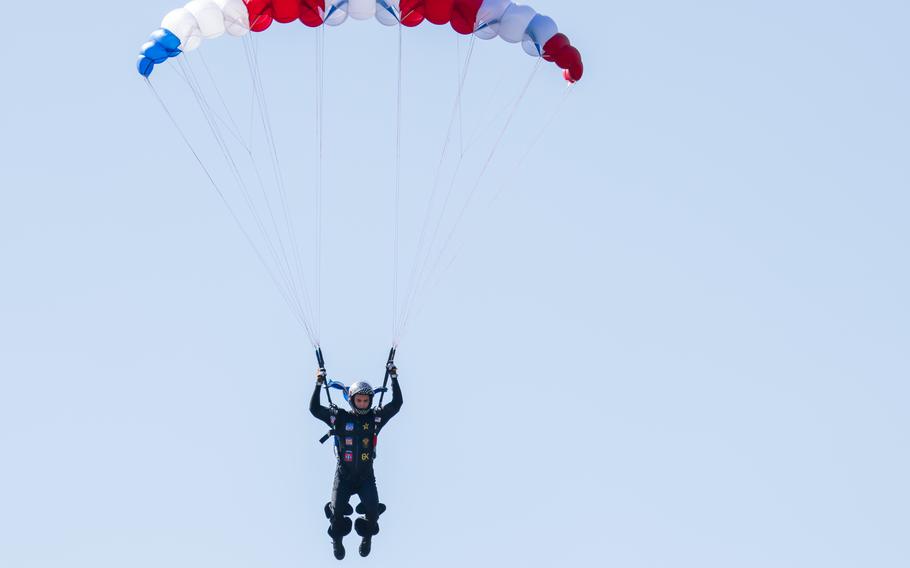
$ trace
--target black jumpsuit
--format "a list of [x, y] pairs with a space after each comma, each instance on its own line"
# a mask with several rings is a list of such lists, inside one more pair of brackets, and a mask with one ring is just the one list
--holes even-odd
[[398, 380], [393, 376], [392, 381], [393, 400], [385, 406], [373, 409], [362, 415], [337, 407], [325, 407], [320, 404], [321, 385], [317, 384], [311, 397], [310, 410], [313, 416], [329, 425], [334, 436], [336, 447], [337, 463], [331, 501], [326, 507], [326, 514], [330, 520], [329, 535], [333, 538], [340, 538], [350, 533], [352, 524], [347, 515], [354, 513], [349, 504], [350, 497], [356, 493], [362, 501], [357, 511], [364, 515], [356, 523], [357, 532], [362, 536], [375, 535], [378, 531], [378, 518], [381, 512], [373, 466], [373, 462], [376, 456], [375, 449], [378, 433], [401, 408], [403, 401]]

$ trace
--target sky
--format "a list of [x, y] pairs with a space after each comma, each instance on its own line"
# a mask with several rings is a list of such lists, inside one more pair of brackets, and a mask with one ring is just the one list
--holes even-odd
[[[907, 215], [910, 210], [910, 81], [906, 2], [537, 2], [535, 8], [554, 17], [585, 57], [586, 73], [567, 98], [557, 70], [498, 40], [475, 46], [465, 89], [459, 144], [496, 141], [500, 122], [485, 123], [532, 76], [530, 87], [457, 234], [457, 256], [425, 294], [401, 341], [398, 360], [406, 405], [384, 434], [376, 467], [381, 500], [389, 506], [369, 560], [358, 559], [352, 537], [347, 561], [383, 566], [552, 565], [582, 563], [621, 567], [900, 567], [908, 565], [910, 318]], [[307, 408], [315, 370], [312, 346], [134, 66], [138, 47], [176, 2], [43, 3], [7, 29], [0, 116], [0, 565], [14, 567], [333, 566], [322, 507], [329, 498], [334, 460]], [[397, 31], [370, 21], [326, 29], [321, 341], [332, 377], [378, 382], [391, 340]], [[430, 25], [403, 34], [401, 272], [407, 275], [457, 87], [457, 59], [474, 45]], [[313, 260], [315, 31], [296, 25], [268, 31], [255, 39], [307, 267]], [[223, 37], [202, 47], [228, 98], [250, 102], [242, 41]], [[151, 78], [178, 116], [191, 117], [192, 101], [170, 62]], [[186, 117], [185, 129], [204, 152], [205, 129]], [[487, 154], [481, 149], [469, 159], [477, 173]]]

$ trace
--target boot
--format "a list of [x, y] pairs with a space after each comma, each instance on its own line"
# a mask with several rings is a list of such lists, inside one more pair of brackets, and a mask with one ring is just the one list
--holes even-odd
[[366, 557], [370, 554], [371, 548], [371, 542], [372, 536], [364, 536], [360, 545], [359, 549], [359, 553], [361, 557]]
[[342, 538], [335, 538], [332, 540], [334, 556], [338, 560], [342, 560], [345, 556], [345, 549], [342, 542]]
[[333, 550], [335, 558], [341, 561], [345, 556], [345, 550], [342, 541], [343, 537], [351, 532], [353, 523], [349, 517], [334, 518], [333, 516], [328, 531], [328, 535], [332, 538]]

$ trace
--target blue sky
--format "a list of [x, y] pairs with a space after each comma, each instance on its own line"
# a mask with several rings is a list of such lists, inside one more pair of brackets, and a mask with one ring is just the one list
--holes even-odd
[[[398, 357], [407, 404], [385, 435], [377, 467], [381, 499], [390, 506], [369, 562], [382, 566], [457, 566], [477, 562], [540, 566], [582, 562], [625, 567], [905, 566], [908, 562], [908, 315], [907, 227], [910, 135], [907, 4], [898, 2], [578, 2], [537, 1], [532, 5], [555, 18], [585, 56], [586, 74], [526, 161], [515, 165], [564, 87], [555, 69], [541, 68], [478, 200], [457, 236], [459, 255], [412, 322]], [[317, 566], [334, 564], [320, 508], [328, 498], [333, 464], [329, 449], [315, 443], [323, 429], [306, 411], [314, 364], [308, 342], [133, 67], [137, 48], [173, 2], [46, 4], [7, 32], [0, 145], [0, 564], [7, 566]], [[327, 32], [325, 231], [321, 337], [331, 373], [344, 380], [378, 380], [390, 339], [392, 146], [397, 33], [372, 22], [351, 22]], [[402, 258], [408, 261], [454, 93], [456, 46], [450, 33], [430, 26], [406, 33]], [[256, 38], [290, 180], [305, 227], [312, 157], [313, 31], [290, 26]], [[478, 46], [464, 99], [467, 125], [482, 124], [490, 90], [507, 102], [535, 64], [519, 48], [496, 41]], [[202, 48], [233, 93], [232, 59], [241, 44], [225, 37]], [[188, 100], [171, 71], [157, 81], [179, 111]]]

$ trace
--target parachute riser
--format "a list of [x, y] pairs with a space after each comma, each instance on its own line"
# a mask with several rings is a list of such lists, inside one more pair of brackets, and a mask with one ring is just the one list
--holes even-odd
[[[321, 371], [325, 371], [325, 366], [323, 354], [320, 346], [316, 346], [316, 356], [319, 368]], [[330, 406], [334, 406], [332, 399], [327, 377], [325, 378], [324, 388], [326, 392], [327, 398]]]
[[382, 391], [380, 394], [380, 399], [378, 405], [381, 409], [383, 401], [385, 392], [387, 388], [388, 382], [390, 375], [390, 369], [393, 365], [395, 356], [397, 351], [397, 347], [393, 345], [390, 350], [386, 366], [382, 387]]

